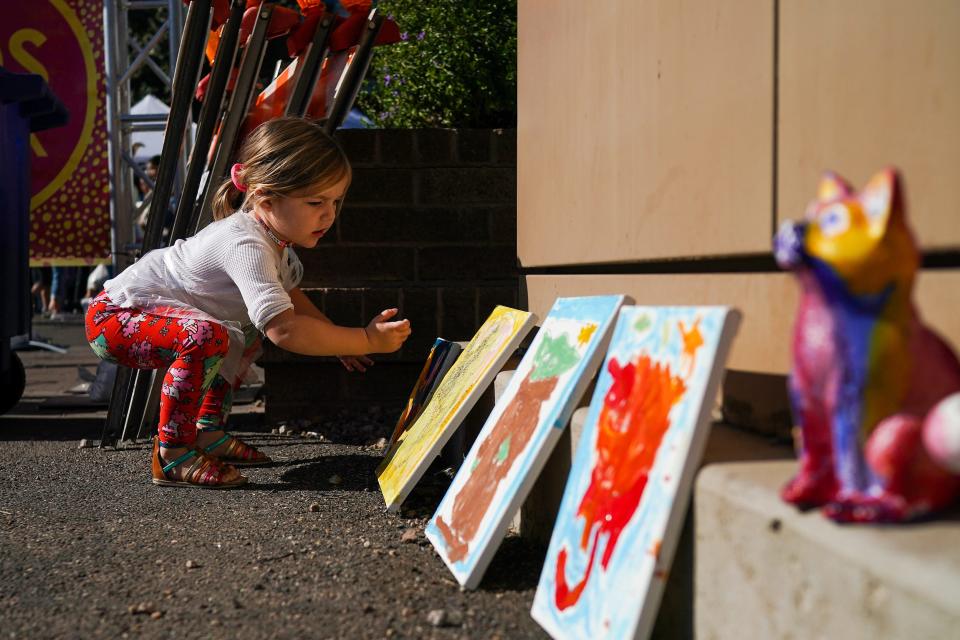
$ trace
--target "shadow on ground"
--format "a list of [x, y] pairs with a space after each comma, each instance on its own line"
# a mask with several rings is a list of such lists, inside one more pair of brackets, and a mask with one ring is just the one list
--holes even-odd
[[55, 413], [41, 413], [36, 408], [36, 403], [26, 399], [6, 415], [0, 416], [0, 441], [25, 440], [52, 440], [61, 441], [100, 438], [104, 422], [104, 416], [92, 414], [87, 410], [69, 411], [59, 411]]
[[341, 491], [362, 491], [376, 488], [375, 471], [380, 458], [367, 455], [348, 454], [342, 455], [320, 456], [308, 464], [304, 464], [291, 469], [279, 475], [281, 482], [274, 484], [259, 484], [252, 488], [276, 491], [290, 490]]

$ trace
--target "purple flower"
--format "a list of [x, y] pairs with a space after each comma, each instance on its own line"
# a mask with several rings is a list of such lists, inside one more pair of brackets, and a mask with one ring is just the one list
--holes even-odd
[[423, 40], [425, 36], [425, 31], [420, 31], [417, 35], [417, 40]]
[[392, 79], [392, 77], [389, 73], [384, 76], [384, 82], [385, 86], [389, 85]]
[[400, 39], [403, 41], [407, 41], [409, 37], [409, 34], [406, 32], [402, 32], [400, 35]]

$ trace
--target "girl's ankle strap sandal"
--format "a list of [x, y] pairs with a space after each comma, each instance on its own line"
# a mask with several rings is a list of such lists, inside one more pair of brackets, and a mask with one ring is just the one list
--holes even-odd
[[[272, 462], [271, 458], [254, 447], [229, 434], [225, 433], [222, 437], [204, 448], [204, 452], [213, 455], [220, 461], [236, 466], [247, 466], [265, 464]], [[220, 431], [222, 427], [201, 427], [197, 431]], [[224, 449], [214, 455], [213, 451], [225, 444]]]
[[[240, 487], [247, 483], [247, 478], [240, 475], [230, 481], [225, 478], [231, 466], [207, 454], [198, 448], [194, 448], [169, 463], [164, 463], [159, 454], [160, 450], [159, 438], [155, 436], [152, 455], [152, 482], [157, 485], [164, 486], [187, 486], [200, 488], [223, 489]], [[168, 477], [167, 473], [178, 466], [189, 463], [190, 465], [180, 479], [174, 481]]]

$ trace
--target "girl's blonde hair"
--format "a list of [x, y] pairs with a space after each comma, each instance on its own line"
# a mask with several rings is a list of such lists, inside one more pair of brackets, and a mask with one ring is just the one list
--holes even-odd
[[345, 178], [350, 181], [352, 172], [348, 159], [338, 144], [315, 122], [301, 118], [285, 117], [267, 121], [256, 128], [243, 143], [237, 161], [243, 165], [236, 176], [239, 183], [247, 188], [245, 192], [238, 189], [229, 177], [218, 188], [213, 203], [213, 216], [215, 220], [222, 219], [243, 208], [251, 208], [257, 199], [272, 196], [290, 196], [308, 188], [325, 189]]

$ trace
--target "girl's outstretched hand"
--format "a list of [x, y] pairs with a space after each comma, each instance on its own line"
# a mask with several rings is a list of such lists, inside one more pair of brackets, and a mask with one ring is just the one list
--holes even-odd
[[372, 319], [365, 329], [370, 346], [370, 353], [390, 353], [398, 350], [411, 333], [410, 320], [388, 321], [399, 313], [399, 309], [393, 308], [383, 311], [379, 315]]

